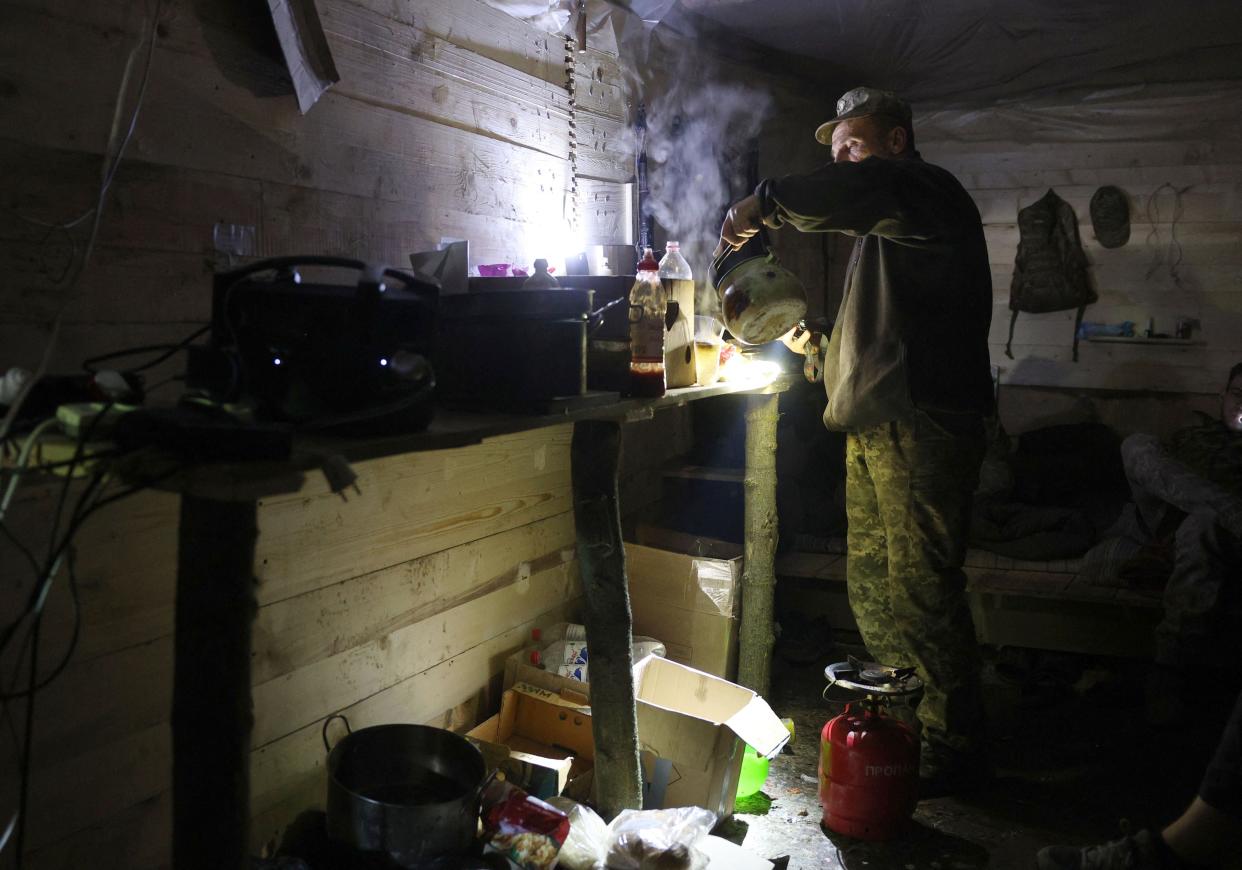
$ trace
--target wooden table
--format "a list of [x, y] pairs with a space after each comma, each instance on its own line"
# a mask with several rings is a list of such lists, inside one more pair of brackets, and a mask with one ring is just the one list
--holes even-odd
[[777, 529], [775, 456], [778, 394], [793, 385], [793, 376], [670, 390], [658, 399], [627, 399], [546, 416], [440, 411], [425, 432], [361, 439], [299, 438], [290, 461], [204, 465], [184, 469], [159, 484], [181, 494], [175, 635], [173, 731], [173, 861], [178, 870], [241, 868], [248, 865], [250, 735], [252, 727], [250, 672], [251, 634], [256, 608], [253, 574], [259, 498], [300, 490], [306, 474], [333, 454], [351, 462], [404, 453], [464, 446], [494, 436], [574, 422], [571, 452], [573, 502], [592, 671], [591, 696], [598, 803], [605, 816], [641, 806], [641, 783], [631, 655], [631, 619], [617, 488], [621, 423], [651, 418], [657, 410], [722, 395], [746, 395], [745, 558], [739, 650], [739, 682], [763, 694], [767, 691], [773, 641], [772, 610]]

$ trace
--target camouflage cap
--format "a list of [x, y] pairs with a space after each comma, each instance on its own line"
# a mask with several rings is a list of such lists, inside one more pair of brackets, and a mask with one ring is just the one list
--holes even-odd
[[836, 116], [818, 127], [815, 133], [816, 140], [825, 145], [831, 144], [832, 129], [842, 121], [853, 118], [871, 116], [883, 116], [906, 126], [911, 125], [912, 113], [909, 104], [892, 92], [866, 87], [859, 87], [849, 91], [838, 100], [836, 106]]
[[1094, 232], [1101, 245], [1106, 248], [1114, 248], [1122, 246], [1130, 239], [1130, 221], [1128, 200], [1124, 192], [1115, 186], [1110, 185], [1099, 188], [1092, 197], [1089, 208]]

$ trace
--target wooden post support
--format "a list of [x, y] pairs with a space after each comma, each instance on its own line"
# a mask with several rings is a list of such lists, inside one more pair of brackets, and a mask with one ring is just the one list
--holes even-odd
[[773, 605], [775, 582], [774, 560], [777, 541], [776, 474], [775, 465], [779, 394], [747, 396], [746, 413], [746, 461], [744, 485], [744, 564], [742, 588], [742, 611], [739, 639], [738, 683], [766, 696], [769, 688], [772, 652], [775, 639], [773, 624]]
[[618, 499], [618, 470], [620, 447], [620, 424], [612, 421], [580, 421], [575, 424], [571, 450], [572, 478], [577, 545], [585, 604], [585, 624], [590, 653], [590, 695], [595, 752], [596, 794], [601, 814], [608, 821], [623, 809], [641, 809], [642, 797], [632, 665], [632, 618], [627, 584]]
[[257, 534], [257, 507], [254, 501], [222, 501], [183, 494], [181, 501], [175, 627], [175, 675], [172, 717], [173, 769], [173, 866], [181, 870], [241, 870], [249, 865], [249, 784], [250, 740], [253, 723], [250, 677], [251, 632], [256, 610], [253, 564]]

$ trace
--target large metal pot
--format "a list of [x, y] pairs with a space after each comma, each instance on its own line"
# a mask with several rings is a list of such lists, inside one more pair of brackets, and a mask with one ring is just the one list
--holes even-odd
[[328, 756], [327, 830], [331, 839], [357, 850], [384, 855], [402, 869], [418, 867], [445, 856], [467, 855], [475, 845], [480, 807], [480, 794], [486, 782], [485, 763], [480, 751], [466, 739], [445, 729], [409, 724], [372, 726], [350, 733], [333, 747], [328, 744], [328, 726], [333, 719], [341, 719], [349, 731], [345, 716], [333, 715], [324, 722], [323, 737]]

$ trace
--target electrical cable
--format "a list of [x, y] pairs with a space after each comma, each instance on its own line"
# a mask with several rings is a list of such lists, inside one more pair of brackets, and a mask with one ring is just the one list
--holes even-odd
[[[91, 209], [69, 222], [49, 225], [45, 241], [57, 230], [66, 232], [89, 219], [92, 224], [79, 260], [76, 241], [70, 235], [76, 265], [57, 278], [57, 283], [67, 278], [68, 285], [54, 318], [38, 365], [14, 398], [0, 422], [0, 444], [7, 439], [31, 391], [46, 375], [59, 340], [65, 313], [74, 299], [95, 246], [108, 193], [136, 128], [148, 85], [155, 51], [162, 0], [156, 0], [145, 38], [130, 50], [118, 89], [95, 203]], [[24, 866], [26, 823], [28, 812], [35, 700], [40, 687], [38, 676], [38, 653], [43, 606], [62, 559], [78, 529], [100, 503], [87, 507], [87, 495], [100, 492], [95, 483], [103, 478], [97, 474], [80, 499], [59, 548], [54, 543], [67, 491], [72, 484], [74, 467], [80, 462], [88, 434], [84, 434], [69, 465], [50, 540], [47, 570], [31, 592], [43, 588], [33, 602], [34, 620], [30, 636], [29, 693], [26, 697], [24, 740], [21, 747], [19, 800], [16, 818], [15, 861], [18, 870]], [[133, 108], [118, 144], [117, 139], [135, 60], [144, 43], [147, 51]], [[75, 627], [68, 652], [50, 678], [57, 677], [74, 653], [79, 633], [80, 610], [77, 605], [76, 578], [70, 556], [70, 584], [74, 587]], [[22, 472], [15, 471], [0, 508], [0, 523], [16, 488]], [[31, 613], [30, 609], [6, 630], [0, 649], [1, 655], [21, 623]], [[0, 843], [0, 849], [7, 845], [13, 833], [13, 823], [9, 824]], [[29, 461], [29, 450], [25, 450], [25, 457], [20, 464], [23, 468]], [[7, 699], [4, 703], [4, 715], [9, 718]], [[33, 447], [32, 437], [26, 447]]]
[[[15, 817], [17, 869], [22, 867], [29, 792], [31, 751], [33, 736], [33, 708], [37, 694], [59, 677], [69, 665], [80, 639], [81, 611], [73, 541], [84, 523], [101, 508], [151, 486], [180, 471], [178, 466], [170, 470], [103, 497], [108, 481], [107, 472], [96, 472], [79, 496], [70, 516], [68, 527], [58, 543], [50, 546], [46, 568], [36, 572], [37, 589], [32, 590], [32, 600], [0, 648], [1, 654], [22, 621], [33, 614], [33, 622], [18, 657], [13, 687], [0, 693], [0, 707], [20, 750], [20, 779], [19, 808]], [[49, 674], [39, 680], [38, 674], [39, 642], [44, 608], [52, 583], [59, 572], [62, 561], [66, 563], [69, 589], [73, 605], [74, 624], [66, 651]], [[7, 703], [20, 699], [26, 700], [25, 738], [19, 741]], [[28, 648], [30, 656], [29, 680], [26, 689], [15, 691], [15, 684]], [[57, 510], [60, 515], [74, 478], [71, 469], [62, 488]], [[1, 850], [13, 834], [15, 825], [11, 822], [0, 844]], [[86, 442], [89, 430], [78, 446]]]
[[[72, 597], [74, 605], [74, 626], [67, 651], [50, 676], [44, 681], [39, 681], [38, 662], [43, 610], [54, 581], [71, 546], [74, 534], [91, 511], [85, 505], [100, 492], [106, 474], [96, 471], [75, 506], [68, 530], [58, 546], [56, 540], [63, 509], [74, 480], [74, 468], [82, 459], [85, 447], [96, 426], [114, 403], [109, 402], [101, 414], [93, 418], [79, 439], [58, 498], [49, 544], [47, 561], [36, 577], [25, 611], [6, 627], [0, 640], [1, 658], [22, 624], [31, 618], [30, 629], [18, 650], [14, 686], [24, 657], [29, 649], [30, 663], [28, 687], [20, 692], [5, 690], [0, 698], [7, 719], [9, 702], [20, 698], [26, 701], [25, 728], [20, 748], [18, 813], [15, 846], [17, 868], [23, 867], [33, 734], [33, 714], [37, 693], [61, 674], [71, 659], [80, 635], [80, 609], [76, 586], [76, 576], [71, 572]], [[53, 417], [35, 427], [24, 443], [18, 463], [0, 506], [0, 522], [12, 499], [34, 446], [45, 431], [57, 422]]]
[[[180, 467], [174, 468], [103, 498], [109, 476], [104, 472], [96, 472], [81, 493], [71, 514], [68, 528], [58, 542], [51, 540], [45, 568], [36, 566], [36, 585], [25, 610], [5, 631], [5, 637], [0, 643], [0, 655], [7, 648], [21, 623], [33, 615], [36, 623], [42, 618], [43, 609], [62, 562], [66, 562], [69, 588], [74, 610], [74, 624], [67, 650], [51, 673], [22, 691], [0, 690], [0, 700], [7, 701], [31, 696], [53, 682], [67, 666], [76, 647], [80, 633], [80, 605], [77, 582], [75, 556], [72, 543], [79, 530], [89, 517], [103, 507], [156, 484], [178, 472]], [[57, 507], [57, 516], [61, 515], [73, 478], [70, 474], [62, 488]]]
[[[47, 587], [50, 591], [50, 581], [58, 573], [61, 562], [65, 563], [69, 590], [73, 607], [73, 624], [66, 650], [48, 675], [19, 691], [11, 690], [0, 691], [0, 700], [5, 702], [31, 697], [55, 681], [68, 666], [79, 642], [81, 627], [80, 599], [76, 571], [76, 557], [72, 547], [72, 540], [83, 521], [107, 501], [96, 500], [71, 527], [71, 531], [66, 534], [52, 566], [57, 570], [50, 572]], [[43, 615], [43, 606], [47, 598], [46, 592], [40, 598], [36, 607], [34, 625], [39, 625]], [[78, 513], [89, 493], [84, 493], [74, 513]], [[95, 489], [96, 494], [103, 488]]]
[[41, 568], [36, 558], [31, 550], [8, 528], [7, 524], [0, 521], [0, 530], [10, 542], [23, 556], [29, 564], [37, 580], [41, 572]]
[[[25, 469], [26, 473], [45, 472], [53, 473], [59, 469], [78, 464], [71, 459], [37, 464], [28, 464]], [[118, 456], [123, 452], [118, 448], [109, 448], [82, 455], [82, 462]]]
[[175, 375], [150, 385], [144, 385], [144, 393], [149, 397], [157, 391], [168, 384], [180, 381], [184, 382], [186, 378], [184, 374], [180, 375]]
[[[97, 472], [78, 499], [69, 527], [59, 546], [49, 553], [49, 563], [40, 578], [41, 582], [34, 591], [36, 598], [13, 628], [33, 613], [33, 622], [18, 657], [18, 668], [28, 648], [30, 657], [28, 689], [18, 692], [5, 692], [0, 701], [8, 718], [8, 702], [20, 698], [26, 701], [24, 738], [21, 742], [20, 777], [16, 838], [16, 867], [20, 870], [24, 862], [24, 847], [28, 807], [33, 735], [33, 712], [37, 694], [61, 674], [71, 659], [80, 635], [80, 611], [76, 588], [76, 576], [70, 551], [73, 539], [81, 525], [100, 503], [98, 497], [106, 477], [105, 473]], [[41, 682], [38, 678], [39, 643], [44, 606], [53, 581], [66, 554], [69, 554], [70, 574], [74, 604], [75, 622], [69, 648], [52, 673]], [[60, 500], [62, 506], [73, 479], [71, 471], [62, 490]]]
[[[56, 423], [55, 418], [48, 418], [37, 425], [29, 434], [24, 442], [15, 467], [12, 472], [8, 486], [0, 502], [0, 523], [2, 525], [12, 499], [20, 483], [34, 446], [46, 431]], [[0, 632], [0, 656], [2, 656], [21, 624], [29, 614], [29, 605], [27, 609]], [[36, 560], [36, 574], [35, 583], [32, 587], [32, 597], [40, 585], [43, 573]], [[5, 526], [6, 533], [12, 538], [12, 534]]]
[[42, 434], [56, 424], [57, 420], [53, 417], [40, 422], [28, 435], [23, 444], [4, 495], [0, 500], [0, 523], [4, 519], [6, 512], [28, 463], [30, 454]]
[[[75, 555], [71, 544], [83, 524], [101, 508], [155, 485], [181, 471], [179, 466], [106, 496], [101, 495], [107, 487], [108, 475], [104, 472], [96, 472], [80, 495], [70, 517], [69, 525], [58, 543], [52, 541], [44, 569], [35, 563], [37, 587], [32, 590], [31, 600], [23, 614], [6, 631], [7, 636], [0, 646], [0, 653], [7, 646], [18, 625], [33, 614], [36, 620], [40, 620], [51, 587], [63, 561], [66, 565], [70, 592], [74, 609], [74, 625], [67, 651], [51, 674], [21, 692], [0, 690], [0, 700], [10, 700], [29, 696], [50, 684], [66, 668], [76, 646], [80, 632], [80, 605], [77, 583]], [[73, 479], [68, 477], [62, 489], [56, 512], [61, 512]]]
[[[101, 180], [95, 204], [92, 209], [67, 224], [52, 225], [66, 230], [92, 217], [91, 228], [84, 251], [73, 273], [52, 323], [42, 356], [34, 372], [18, 392], [0, 422], [0, 443], [7, 438], [31, 390], [46, 374], [59, 339], [60, 332], [66, 310], [75, 296], [78, 285], [93, 252], [107, 195], [135, 129], [147, 88], [158, 35], [158, 23], [163, 0], [156, 0], [146, 38], [135, 45], [127, 59], [114, 106], [112, 123], [101, 169]], [[144, 43], [147, 50], [135, 103], [123, 136], [113, 155], [113, 146], [120, 128], [122, 112], [130, 81], [134, 60]]]
[[187, 347], [196, 339], [208, 332], [212, 327], [208, 324], [196, 330], [188, 336], [175, 344], [162, 344], [138, 346], [99, 355], [87, 359], [82, 364], [85, 371], [92, 374], [98, 373], [95, 364], [109, 360], [145, 353], [164, 351], [161, 355], [136, 366], [121, 371], [126, 374], [135, 374], [151, 368], [163, 362]]
[[[32, 695], [26, 700], [24, 742], [19, 772], [20, 782], [18, 809], [18, 822], [15, 841], [16, 861], [18, 870], [24, 866], [24, 848], [29, 798], [30, 768], [32, 757], [33, 727], [36, 696]], [[41, 618], [36, 618], [33, 627], [30, 663], [30, 681], [33, 686], [37, 677], [38, 655], [38, 645], [41, 622]]]
[[2, 854], [4, 849], [14, 832], [18, 818], [17, 812], [14, 812], [0, 837], [0, 854]]
[[[1153, 258], [1145, 276], [1148, 280], [1163, 266], [1167, 266], [1168, 274], [1177, 288], [1182, 288], [1182, 279], [1178, 268], [1183, 260], [1184, 250], [1177, 236], [1177, 224], [1182, 218], [1184, 209], [1182, 197], [1193, 185], [1178, 188], [1167, 181], [1154, 190], [1148, 198], [1146, 205], [1146, 212], [1150, 228], [1144, 244], [1153, 251]], [[1159, 228], [1160, 216], [1159, 197], [1166, 188], [1173, 193], [1173, 210], [1170, 222], [1170, 240], [1166, 248], [1162, 246]]]
[[[64, 506], [74, 478], [74, 467], [80, 463], [85, 449], [99, 424], [115, 406], [115, 402], [110, 400], [104, 404], [100, 412], [93, 416], [79, 436], [71, 462], [65, 474], [66, 479], [54, 513], [48, 546], [48, 561], [52, 560]], [[88, 486], [88, 491], [100, 481], [97, 473]]]
[[[68, 536], [60, 547], [55, 546], [54, 528], [47, 559], [39, 569], [24, 609], [13, 622], [6, 626], [0, 636], [0, 657], [5, 653], [21, 625], [33, 615], [37, 618], [41, 613], [55, 578], [59, 571], [65, 548], [72, 539]], [[71, 471], [61, 489], [57, 505], [57, 516], [61, 512], [73, 480]], [[102, 473], [96, 473], [88, 484], [84, 494], [93, 492], [104, 476]], [[75, 512], [81, 508], [81, 500]]]

